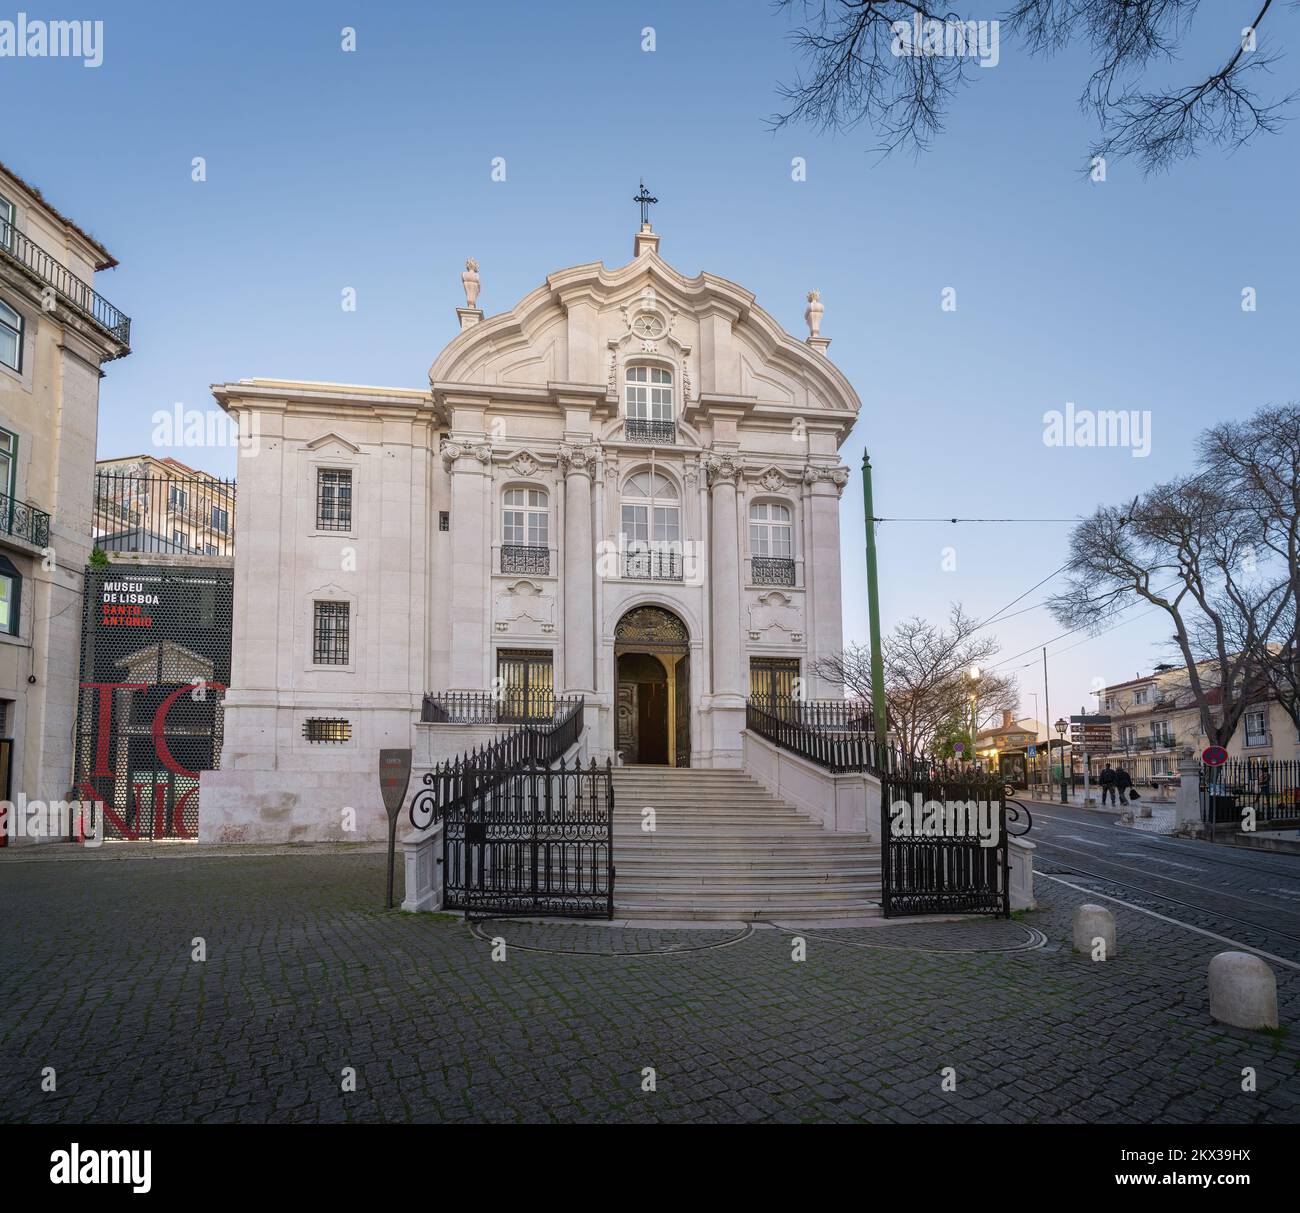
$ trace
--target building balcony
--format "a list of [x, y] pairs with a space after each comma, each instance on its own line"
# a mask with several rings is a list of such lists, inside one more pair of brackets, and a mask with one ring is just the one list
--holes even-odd
[[47, 286], [51, 287], [60, 299], [108, 336], [129, 349], [131, 320], [94, 290], [90, 285], [72, 273], [60, 262], [6, 221], [0, 219], [0, 257], [18, 266]]
[[501, 546], [501, 556], [500, 571], [504, 573], [518, 573], [544, 575], [550, 574], [550, 549], [545, 546], [506, 543]]
[[624, 433], [626, 441], [654, 445], [672, 445], [676, 443], [676, 423], [672, 420], [656, 420], [640, 418], [627, 418], [625, 422]]
[[0, 538], [6, 538], [42, 549], [50, 546], [50, 515], [25, 502], [20, 501], [0, 493]]
[[783, 586], [792, 587], [796, 586], [796, 572], [795, 561], [789, 557], [755, 556], [751, 558], [751, 583], [755, 585]]
[[629, 579], [679, 582], [684, 580], [684, 569], [682, 553], [672, 548], [639, 548], [625, 552], [623, 566], [624, 576]]

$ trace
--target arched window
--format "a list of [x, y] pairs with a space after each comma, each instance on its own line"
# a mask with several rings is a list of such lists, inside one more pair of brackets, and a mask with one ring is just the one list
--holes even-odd
[[549, 522], [548, 495], [544, 490], [536, 489], [512, 488], [505, 492], [503, 505], [502, 554], [502, 572], [549, 573]]
[[673, 377], [671, 371], [657, 366], [633, 365], [626, 369], [626, 395], [627, 417], [634, 420], [669, 421], [673, 420]]
[[756, 585], [795, 585], [795, 573], [792, 512], [789, 506], [776, 502], [760, 502], [751, 503], [749, 515], [752, 583]]
[[630, 476], [623, 486], [621, 509], [621, 533], [625, 550], [624, 574], [629, 577], [663, 580], [682, 580], [682, 572], [679, 494], [675, 485], [669, 478], [657, 472], [646, 470]]

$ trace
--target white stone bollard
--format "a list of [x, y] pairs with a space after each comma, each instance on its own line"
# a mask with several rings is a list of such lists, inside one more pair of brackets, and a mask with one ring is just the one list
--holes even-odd
[[1208, 971], [1210, 1010], [1213, 1020], [1232, 1026], [1255, 1030], [1278, 1027], [1277, 987], [1275, 975], [1269, 966], [1256, 955], [1239, 951], [1226, 951], [1213, 956]]
[[[1098, 960], [1108, 960], [1116, 955], [1116, 933], [1114, 915], [1104, 907], [1093, 904], [1085, 904], [1076, 908], [1073, 919], [1073, 946], [1076, 951], [1091, 955]], [[1103, 941], [1098, 955], [1097, 940]]]

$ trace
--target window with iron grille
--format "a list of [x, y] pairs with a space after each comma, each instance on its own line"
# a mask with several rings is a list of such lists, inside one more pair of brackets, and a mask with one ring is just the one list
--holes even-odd
[[317, 504], [317, 530], [351, 530], [352, 520], [352, 474], [350, 470], [328, 469], [318, 469]]
[[442, 532], [449, 532], [450, 526], [450, 517], [448, 511], [440, 511], [439, 516], [439, 530]]
[[351, 724], [349, 720], [338, 718], [310, 718], [304, 721], [303, 736], [308, 742], [342, 743], [348, 742], [351, 737]]
[[314, 605], [313, 660], [315, 664], [330, 665], [345, 665], [349, 663], [350, 641], [350, 604], [344, 602], [316, 601]]
[[752, 657], [750, 661], [750, 697], [756, 700], [791, 699], [796, 697], [797, 683], [800, 676], [800, 659]]

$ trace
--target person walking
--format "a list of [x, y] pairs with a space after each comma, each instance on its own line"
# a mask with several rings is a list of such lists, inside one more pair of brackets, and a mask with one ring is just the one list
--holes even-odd
[[1113, 804], [1117, 804], [1116, 789], [1116, 771], [1107, 763], [1100, 774], [1099, 780], [1102, 790], [1102, 806], [1106, 805], [1108, 796]]
[[1120, 807], [1127, 807], [1129, 803], [1129, 791], [1133, 785], [1133, 780], [1127, 769], [1121, 767], [1115, 771], [1115, 786]]

